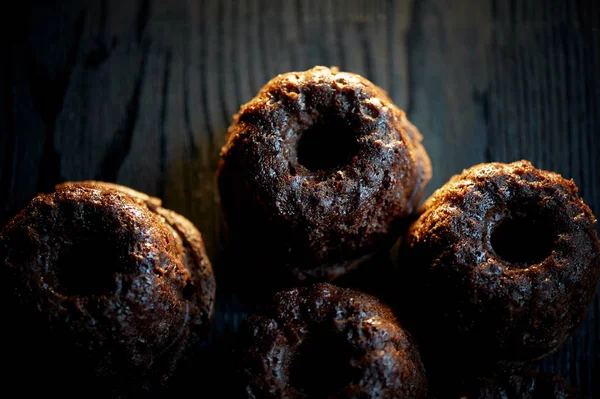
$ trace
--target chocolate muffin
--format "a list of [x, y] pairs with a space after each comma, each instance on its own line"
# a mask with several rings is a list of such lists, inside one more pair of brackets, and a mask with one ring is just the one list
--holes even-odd
[[565, 380], [559, 376], [555, 374], [532, 371], [527, 371], [519, 374], [511, 375], [506, 375], [493, 378], [481, 378], [470, 388], [466, 394], [460, 396], [461, 399], [577, 399], [581, 397], [577, 391], [569, 386]]
[[339, 288], [329, 284], [319, 284], [308, 287], [290, 289], [277, 293], [264, 314], [251, 316], [243, 322], [239, 330], [235, 364], [239, 366], [237, 384], [242, 397], [255, 398], [409, 398], [415, 399], [424, 398], [426, 394], [426, 378], [418, 351], [409, 334], [400, 327], [390, 309], [376, 298], [354, 290]]
[[424, 355], [429, 370], [428, 359], [450, 362], [455, 370], [457, 361], [467, 361], [480, 370], [483, 365], [512, 366], [544, 357], [556, 350], [578, 327], [594, 294], [600, 271], [600, 244], [594, 227], [596, 220], [590, 209], [579, 196], [576, 184], [555, 173], [536, 169], [527, 160], [508, 164], [494, 163], [477, 165], [454, 177], [424, 203], [420, 217], [410, 226], [406, 246], [401, 254], [399, 267], [404, 285], [415, 303], [419, 343], [428, 351]]
[[0, 233], [0, 288], [4, 306], [4, 332], [10, 336], [7, 361], [11, 365], [12, 379], [21, 392], [40, 389], [46, 392], [58, 391], [62, 394], [77, 392], [84, 396], [102, 393], [113, 396], [162, 387], [173, 372], [190, 344], [205, 337], [213, 311], [215, 284], [211, 265], [206, 255], [201, 235], [189, 221], [176, 213], [161, 207], [161, 201], [125, 187], [102, 182], [82, 182], [61, 184], [54, 193], [38, 195]]
[[272, 275], [279, 272], [292, 277], [291, 281], [335, 279], [392, 242], [399, 220], [413, 212], [431, 175], [430, 162], [421, 143], [421, 134], [406, 118], [405, 113], [397, 108], [383, 90], [358, 75], [340, 72], [335, 68], [316, 67], [305, 72], [293, 72], [277, 76], [265, 85], [254, 99], [242, 106], [229, 129], [228, 141], [222, 149], [218, 177], [222, 205], [233, 243], [246, 260]]

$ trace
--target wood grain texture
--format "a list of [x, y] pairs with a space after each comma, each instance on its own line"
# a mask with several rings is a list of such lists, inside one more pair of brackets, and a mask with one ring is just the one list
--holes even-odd
[[[36, 2], [30, 10], [14, 16], [23, 22], [13, 34], [10, 50], [0, 55], [0, 196], [0, 224], [4, 224], [39, 191], [48, 191], [59, 181], [91, 178], [117, 182], [163, 198], [166, 206], [190, 218], [202, 231], [217, 272], [219, 288], [214, 336], [237, 327], [241, 319], [259, 305], [243, 301], [227, 286], [235, 277], [228, 274], [224, 258], [225, 233], [215, 178], [220, 149], [233, 114], [274, 75], [292, 70], [304, 70], [320, 63], [363, 75], [383, 87], [421, 130], [435, 171], [427, 193], [442, 185], [451, 175], [478, 162], [529, 159], [538, 167], [556, 171], [576, 182], [586, 203], [600, 215], [600, 8], [597, 1], [538, 0], [534, 1], [496, 0], [342, 1], [194, 0], [68, 1]], [[597, 296], [582, 329], [555, 355], [538, 366], [559, 373], [591, 397], [600, 397], [600, 300]]]
[[[599, 16], [597, 6], [558, 1], [547, 3], [545, 8], [499, 1], [493, 10], [495, 20], [489, 68], [491, 75], [489, 90], [482, 98], [488, 117], [487, 133], [489, 140], [490, 157], [495, 160], [506, 161], [522, 158], [530, 159], [537, 167], [556, 171], [576, 182], [584, 199], [598, 215], [600, 208], [598, 192], [600, 166], [599, 135], [596, 127], [600, 121], [598, 97], [599, 90], [598, 33], [593, 27], [599, 24], [591, 18]], [[542, 369], [561, 373], [584, 391], [593, 389], [594, 395], [600, 395], [598, 353], [600, 349], [598, 335], [600, 320], [598, 316], [599, 301], [597, 296], [588, 313], [588, 320], [573, 338], [556, 355], [542, 363]]]

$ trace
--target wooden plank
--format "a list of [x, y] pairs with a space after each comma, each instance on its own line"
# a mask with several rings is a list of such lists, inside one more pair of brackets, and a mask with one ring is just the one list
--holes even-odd
[[[12, 147], [12, 154], [4, 159], [10, 160], [9, 171], [3, 171], [3, 186], [2, 193], [6, 193], [1, 221], [5, 222], [21, 208], [39, 191], [47, 190], [56, 180], [60, 180], [60, 168], [58, 156], [53, 144], [55, 135], [55, 121], [61, 108], [79, 45], [84, 19], [81, 8], [75, 4], [62, 4], [58, 8], [44, 3], [35, 9], [22, 15], [23, 24], [14, 33], [14, 38], [11, 44], [10, 63], [4, 66], [9, 69], [11, 89], [3, 92], [10, 96], [4, 100], [4, 104], [11, 107], [11, 115], [7, 116], [8, 126], [6, 137], [7, 149]], [[43, 23], [47, 18], [55, 23], [49, 24]]]
[[488, 81], [487, 71], [484, 67], [490, 42], [492, 22], [489, 2], [466, 2], [420, 1], [415, 3], [411, 18], [411, 25], [407, 34], [410, 90], [407, 111], [409, 118], [421, 131], [424, 137], [424, 144], [433, 162], [433, 176], [426, 193], [431, 192], [445, 183], [449, 177], [468, 167], [486, 160], [487, 139], [485, 134], [486, 123], [482, 110], [480, 98], [487, 89]]
[[15, 159], [14, 149], [15, 141], [13, 111], [13, 69], [12, 50], [0, 56], [0, 76], [4, 77], [0, 82], [0, 165], [2, 168], [0, 171], [0, 198], [2, 201], [2, 206], [0, 210], [0, 226], [4, 225], [4, 215], [10, 214], [10, 200], [12, 196], [11, 187], [14, 168], [13, 163]]
[[[489, 90], [484, 98], [488, 117], [487, 132], [490, 141], [489, 150], [492, 159], [506, 162], [523, 158], [531, 160], [537, 167], [556, 171], [575, 181], [583, 198], [597, 215], [600, 211], [598, 175], [600, 168], [598, 133], [592, 128], [600, 123], [599, 104], [593, 93], [599, 93], [598, 35], [593, 32], [595, 14], [581, 2], [544, 1], [534, 5], [521, 2], [498, 1], [494, 10], [494, 27], [489, 68], [491, 77]], [[541, 364], [542, 369], [561, 373], [584, 392], [599, 396], [598, 379], [593, 390], [594, 375], [598, 376], [600, 363], [589, 354], [597, 354], [600, 349], [598, 335], [599, 324], [598, 311], [599, 301], [596, 297], [587, 320], [575, 336], [555, 355]]]
[[[122, 5], [115, 1], [106, 2], [89, 4], [85, 14], [87, 22], [82, 34], [81, 45], [65, 97], [65, 102], [56, 122], [55, 149], [61, 156], [61, 178], [67, 180], [95, 179], [123, 183], [119, 178], [119, 172], [130, 151], [140, 110], [141, 91], [147, 68], [147, 44], [142, 43], [142, 33], [146, 23], [145, 8], [138, 9], [132, 1]], [[157, 190], [145, 181], [126, 181], [133, 187], [157, 195]]]
[[[173, 3], [169, 8], [169, 2], [144, 2], [139, 5], [141, 11], [136, 12], [143, 20], [136, 32], [141, 48], [140, 60], [133, 93], [129, 105], [130, 111], [125, 129], [128, 130], [128, 144], [129, 150], [120, 163], [117, 173], [113, 178], [126, 185], [136, 187], [145, 192], [162, 197], [165, 193], [166, 154], [167, 128], [166, 124], [167, 98], [170, 88], [173, 59], [172, 38], [162, 33], [166, 31], [179, 33], [181, 26], [181, 14], [172, 19], [169, 13], [180, 14]], [[171, 29], [165, 30], [166, 25], [177, 21]], [[113, 140], [119, 140], [116, 134]]]

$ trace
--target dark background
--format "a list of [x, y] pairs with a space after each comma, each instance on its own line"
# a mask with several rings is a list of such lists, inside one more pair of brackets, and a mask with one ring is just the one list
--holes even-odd
[[[599, 1], [435, 0], [407, 1], [200, 1], [196, 0], [82, 1], [34, 1], [32, 7], [3, 15], [17, 24], [6, 37], [10, 43], [0, 56], [0, 222], [2, 226], [38, 192], [52, 190], [53, 184], [66, 180], [97, 179], [121, 183], [164, 199], [165, 206], [185, 215], [202, 231], [217, 273], [219, 288], [213, 335], [234, 328], [254, 305], [241, 301], [227, 289], [227, 268], [222, 261], [224, 227], [215, 182], [215, 172], [226, 129], [239, 105], [249, 100], [271, 76], [293, 70], [304, 70], [317, 64], [333, 66], [363, 75], [384, 88], [420, 129], [434, 168], [428, 194], [462, 169], [481, 162], [529, 159], [537, 167], [556, 171], [576, 182], [585, 201], [598, 216], [600, 209], [600, 7]], [[573, 339], [552, 357], [539, 364], [542, 369], [559, 373], [592, 397], [600, 397], [600, 302], [597, 296], [589, 311], [588, 319]]]

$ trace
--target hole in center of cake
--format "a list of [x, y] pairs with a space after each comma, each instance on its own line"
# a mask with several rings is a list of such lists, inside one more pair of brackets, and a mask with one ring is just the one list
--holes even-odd
[[549, 218], [542, 215], [532, 207], [524, 212], [519, 212], [504, 219], [493, 231], [491, 237], [491, 245], [496, 254], [506, 261], [517, 267], [527, 267], [543, 260], [550, 255], [556, 238], [554, 233], [554, 229]]
[[123, 260], [119, 253], [118, 244], [100, 240], [96, 238], [81, 239], [64, 248], [59, 255], [55, 267], [55, 274], [60, 287], [65, 295], [78, 296], [89, 296], [98, 295], [116, 290], [116, 283], [114, 275], [119, 272], [123, 271]]
[[301, 345], [293, 360], [290, 370], [290, 383], [297, 389], [309, 397], [320, 398], [329, 397], [351, 383], [357, 376], [357, 370], [351, 367], [351, 361], [352, 347], [342, 338], [326, 332], [312, 333]]
[[334, 121], [321, 121], [302, 132], [299, 140], [297, 150], [298, 162], [303, 166], [313, 172], [325, 170], [338, 169], [350, 163], [352, 159], [358, 152], [358, 144], [355, 134], [349, 129], [341, 124]]

